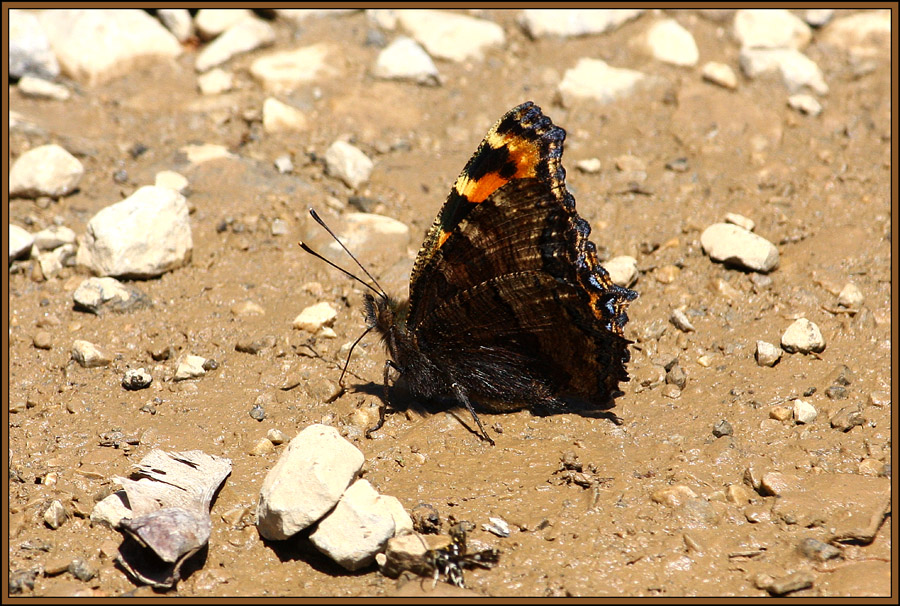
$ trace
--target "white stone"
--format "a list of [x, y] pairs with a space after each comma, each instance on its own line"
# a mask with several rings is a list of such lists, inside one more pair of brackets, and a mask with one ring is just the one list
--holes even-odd
[[198, 86], [202, 94], [207, 95], [214, 95], [229, 91], [233, 88], [233, 74], [220, 68], [213, 68], [207, 72], [198, 76]]
[[333, 143], [325, 153], [326, 172], [330, 175], [338, 178], [345, 182], [348, 186], [354, 189], [368, 180], [374, 167], [374, 162], [360, 150], [347, 142], [338, 140]]
[[376, 553], [380, 552], [395, 532], [395, 525], [389, 509], [368, 481], [361, 479], [355, 482], [346, 490], [333, 511], [320, 521], [316, 529], [309, 537], [315, 547], [348, 570], [357, 570], [372, 563]]
[[395, 9], [366, 9], [366, 16], [369, 21], [379, 28], [388, 31], [394, 31], [397, 27], [399, 10]]
[[187, 204], [184, 196], [169, 188], [150, 186], [144, 186], [124, 200], [109, 206], [98, 212], [88, 223], [83, 245], [79, 250], [79, 264], [87, 267], [99, 275], [142, 278], [157, 276], [183, 265], [190, 260], [193, 245]]
[[323, 327], [332, 324], [335, 320], [337, 316], [337, 311], [327, 302], [321, 302], [305, 308], [293, 321], [293, 328], [300, 329], [314, 333]]
[[602, 264], [603, 268], [608, 272], [613, 283], [619, 286], [625, 287], [629, 287], [636, 281], [638, 276], [637, 261], [634, 257], [624, 255], [610, 259]]
[[293, 171], [294, 167], [290, 154], [284, 154], [275, 159], [274, 164], [279, 173], [284, 174], [290, 173]]
[[236, 55], [275, 43], [275, 30], [266, 22], [256, 18], [245, 18], [231, 27], [206, 46], [198, 55], [195, 62], [195, 69], [199, 72], [204, 72], [226, 62]]
[[307, 129], [308, 125], [307, 119], [303, 112], [274, 98], [268, 97], [263, 104], [263, 124], [265, 132], [270, 133], [289, 131], [302, 131]]
[[796, 422], [802, 424], [809, 424], [815, 421], [817, 417], [817, 409], [809, 403], [800, 399], [796, 399], [793, 404], [793, 416]]
[[315, 423], [307, 427], [292, 439], [263, 482], [257, 508], [257, 528], [262, 537], [271, 540], [284, 540], [314, 523], [334, 507], [361, 468], [365, 458], [362, 452], [341, 436], [335, 428]]
[[208, 161], [226, 158], [234, 158], [235, 156], [229, 152], [225, 146], [214, 144], [189, 144], [179, 149], [184, 153], [191, 164], [200, 164]]
[[65, 266], [72, 265], [78, 248], [72, 244], [64, 244], [54, 249], [38, 254], [38, 260], [44, 278], [48, 279], [55, 276]]
[[206, 374], [206, 370], [203, 366], [207, 361], [203, 356], [187, 354], [180, 357], [176, 365], [176, 371], [174, 377], [174, 381], [180, 381], [192, 378], [200, 377]]
[[20, 156], [13, 164], [9, 174], [9, 193], [11, 197], [20, 197], [35, 198], [41, 196], [49, 196], [55, 198], [67, 195], [76, 189], [84, 174], [84, 168], [81, 162], [60, 146], [55, 144], [48, 144], [31, 149]]
[[50, 45], [49, 41], [36, 16], [33, 12], [19, 9], [9, 9], [8, 17], [9, 75], [14, 78], [20, 78], [28, 74], [47, 79], [54, 79], [59, 75], [60, 71], [59, 65]]
[[595, 174], [600, 172], [603, 164], [599, 158], [594, 157], [580, 160], [575, 163], [576, 169], [588, 174]]
[[751, 219], [740, 214], [730, 212], [725, 214], [725, 222], [735, 225], [752, 232], [755, 228], [755, 222]]
[[246, 19], [251, 19], [255, 18], [253, 12], [249, 9], [201, 9], [196, 14], [194, 20], [194, 24], [201, 37], [208, 40], [220, 35], [233, 26]]
[[280, 51], [263, 56], [253, 62], [250, 67], [250, 72], [252, 76], [262, 83], [266, 90], [278, 92], [286, 92], [334, 72], [325, 60], [332, 54], [330, 45], [324, 44], [316, 44], [287, 51]]
[[62, 9], [44, 10], [38, 18], [64, 71], [74, 78], [93, 86], [134, 71], [141, 63], [162, 60], [172, 60], [182, 52], [181, 44], [166, 28], [144, 10], [115, 8], [111, 9]]
[[127, 517], [131, 517], [134, 515], [131, 509], [125, 504], [126, 494], [124, 490], [119, 490], [103, 499], [95, 505], [90, 515], [90, 520], [92, 524], [102, 524], [106, 525], [110, 528], [116, 528], [121, 519]]
[[722, 63], [710, 61], [703, 65], [702, 72], [703, 79], [728, 89], [735, 90], [738, 84], [736, 75], [729, 65]]
[[183, 195], [187, 194], [189, 190], [189, 183], [186, 177], [174, 171], [168, 170], [158, 172], [155, 176], [155, 186], [171, 189]]
[[769, 272], [778, 265], [779, 255], [777, 248], [770, 242], [762, 237], [736, 225], [724, 223], [718, 223], [710, 226], [701, 234], [701, 244], [704, 250], [713, 260], [725, 263], [737, 265], [743, 268], [763, 273]]
[[19, 80], [18, 85], [19, 90], [23, 95], [31, 97], [58, 100], [67, 100], [70, 96], [69, 90], [64, 86], [45, 79], [29, 75], [25, 75]]
[[648, 79], [646, 75], [638, 71], [611, 67], [605, 62], [599, 59], [581, 58], [574, 68], [566, 70], [563, 79], [558, 88], [564, 106], [569, 106], [581, 99], [594, 100], [603, 103], [608, 103], [632, 93], [638, 85]]
[[782, 350], [774, 345], [764, 341], [758, 340], [756, 344], [756, 351], [755, 356], [758, 365], [772, 367], [779, 361], [782, 355]]
[[544, 36], [560, 36], [565, 37], [604, 33], [617, 28], [626, 22], [636, 18], [646, 11], [642, 9], [601, 9], [588, 8], [584, 9], [526, 9], [521, 12], [520, 22], [527, 34], [533, 38]]
[[397, 498], [389, 495], [379, 495], [378, 500], [385, 506], [393, 520], [395, 528], [394, 535], [395, 536], [411, 532], [413, 532], [413, 523], [410, 516]]
[[859, 57], [872, 57], [880, 55], [889, 57], [892, 49], [891, 42], [891, 9], [861, 12], [837, 19], [831, 23], [823, 30], [822, 41], [846, 50]]
[[431, 56], [458, 62], [471, 59], [480, 59], [488, 47], [505, 44], [505, 35], [501, 26], [489, 21], [446, 11], [423, 9], [406, 9], [398, 12], [398, 21], [401, 27], [410, 33], [412, 37], [424, 47]]
[[284, 18], [293, 21], [297, 24], [299, 24], [311, 17], [338, 16], [345, 15], [354, 12], [359, 9], [343, 9], [333, 8], [329, 9], [321, 8], [315, 9], [274, 9], [279, 18]]
[[40, 231], [34, 234], [34, 245], [40, 250], [51, 250], [66, 244], [75, 244], [76, 240], [76, 233], [71, 229], [64, 226], [51, 226]]
[[83, 281], [73, 293], [73, 300], [76, 307], [84, 309], [93, 313], [99, 313], [102, 306], [109, 303], [112, 308], [123, 310], [129, 305], [136, 304], [141, 297], [141, 293], [130, 289], [114, 278], [108, 277], [92, 277]]
[[72, 358], [84, 368], [92, 368], [106, 366], [110, 364], [112, 359], [93, 344], [83, 339], [74, 341], [71, 353]]
[[739, 61], [743, 72], [750, 78], [756, 78], [763, 74], [775, 71], [779, 72], [789, 91], [795, 92], [806, 86], [821, 95], [827, 94], [829, 89], [821, 70], [816, 63], [797, 50], [791, 49], [755, 49], [745, 48], [741, 50]]
[[422, 84], [434, 85], [439, 83], [439, 73], [432, 59], [415, 40], [401, 35], [380, 52], [373, 70], [373, 75], [378, 78], [404, 80], [410, 80]]
[[646, 43], [653, 57], [666, 63], [682, 66], [695, 66], [699, 59], [699, 51], [692, 34], [673, 19], [664, 19], [653, 24], [646, 33]]
[[810, 95], [802, 93], [799, 93], [788, 97], [788, 105], [793, 109], [803, 114], [809, 115], [814, 117], [819, 115], [823, 108], [816, 98]]
[[838, 295], [838, 305], [848, 308], [855, 309], [860, 307], [864, 301], [864, 296], [860, 289], [854, 283], [847, 283]]
[[59, 500], [54, 500], [43, 514], [43, 521], [52, 529], [59, 529], [67, 518], [67, 514], [65, 508]]
[[746, 9], [737, 11], [734, 18], [734, 35], [743, 47], [758, 48], [786, 48], [801, 49], [809, 43], [812, 35], [809, 26], [786, 9]]
[[[369, 255], [378, 252], [396, 255], [405, 255], [410, 242], [410, 231], [408, 226], [401, 222], [389, 217], [372, 213], [347, 213], [343, 216], [344, 227], [339, 236], [344, 245], [355, 254], [365, 258]], [[341, 255], [346, 254], [337, 242], [331, 242], [327, 245], [327, 249], [334, 255]]]
[[10, 262], [21, 257], [27, 256], [30, 252], [34, 242], [34, 236], [22, 227], [13, 224], [9, 224], [9, 260]]
[[813, 27], [821, 27], [827, 24], [833, 17], [835, 12], [834, 9], [807, 9], [804, 14], [804, 21], [809, 25]]
[[186, 42], [194, 33], [193, 21], [189, 11], [187, 9], [169, 8], [159, 8], [157, 11], [157, 16], [163, 24], [173, 35], [180, 42]]
[[799, 353], [820, 352], [825, 349], [825, 341], [817, 325], [805, 318], [800, 318], [790, 325], [782, 336], [781, 341], [782, 348], [789, 353]]

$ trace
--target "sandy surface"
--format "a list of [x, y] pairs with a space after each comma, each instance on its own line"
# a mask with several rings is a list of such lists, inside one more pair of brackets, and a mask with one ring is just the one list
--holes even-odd
[[[151, 449], [200, 450], [231, 459], [234, 469], [212, 505], [213, 530], [206, 558], [169, 596], [413, 596], [431, 590], [431, 582], [399, 584], [371, 568], [349, 574], [302, 542], [262, 542], [252, 523], [259, 487], [281, 451], [255, 456], [249, 450], [273, 427], [291, 437], [311, 423], [331, 423], [366, 454], [364, 478], [409, 509], [422, 502], [479, 527], [470, 536], [502, 550], [498, 567], [466, 573], [470, 591], [491, 596], [766, 596], [769, 576], [783, 588], [800, 578], [793, 596], [890, 595], [892, 550], [890, 506], [891, 414], [891, 73], [886, 59], [860, 75], [842, 53], [812, 45], [805, 52], [820, 65], [830, 86], [820, 117], [803, 116], [787, 106], [788, 92], [778, 77], [745, 80], [733, 92], [702, 81], [697, 68], [674, 68], [639, 53], [631, 42], [653, 20], [650, 14], [600, 37], [529, 40], [516, 24], [514, 12], [486, 11], [507, 33], [508, 43], [479, 61], [438, 63], [444, 82], [440, 88], [373, 80], [367, 73], [380, 49], [364, 44], [369, 26], [363, 14], [307, 20], [299, 33], [278, 20], [276, 50], [319, 41], [342, 45], [333, 74], [281, 98], [304, 110], [311, 126], [303, 133], [264, 133], [258, 116], [266, 95], [245, 71], [260, 50], [230, 61], [238, 89], [217, 97], [199, 95], [191, 49], [174, 64], [155, 64], [98, 87], [80, 86], [68, 102], [27, 99], [10, 83], [10, 107], [40, 128], [10, 135], [10, 161], [39, 143], [58, 142], [80, 158], [87, 170], [78, 192], [48, 204], [18, 198], [9, 202], [9, 220], [34, 232], [59, 219], [80, 234], [94, 213], [152, 181], [159, 170], [178, 170], [190, 180], [194, 250], [190, 264], [156, 279], [132, 283], [152, 299], [153, 308], [99, 317], [73, 309], [72, 292], [87, 276], [70, 268], [45, 282], [33, 279], [31, 260], [11, 265], [9, 279], [9, 556], [11, 572], [54, 569], [81, 558], [97, 573], [85, 582], [68, 573], [39, 575], [23, 595], [155, 595], [134, 583], [112, 560], [122, 535], [86, 519], [95, 503]], [[414, 252], [459, 172], [489, 127], [511, 106], [534, 100], [568, 135], [563, 162], [580, 212], [593, 226], [592, 239], [606, 256], [634, 255], [640, 271], [625, 333], [633, 340], [629, 382], [613, 408], [622, 424], [582, 415], [482, 414], [497, 446], [479, 440], [466, 411], [411, 403], [370, 440], [361, 435], [380, 396], [384, 354], [373, 337], [362, 343], [350, 364], [350, 390], [331, 402], [344, 357], [341, 347], [362, 333], [361, 288], [302, 251], [296, 241], [327, 242], [305, 212], [312, 205], [337, 229], [350, 194], [374, 199], [373, 209], [411, 227], [412, 241], [406, 251], [356, 251], [389, 291], [404, 295]], [[587, 102], [562, 108], [554, 93], [564, 71], [585, 55], [659, 76], [664, 83], [606, 106]], [[782, 260], [767, 280], [711, 261], [699, 245], [701, 231], [731, 211], [753, 219], [756, 232], [777, 245]], [[376, 161], [371, 180], [355, 192], [325, 174], [320, 159], [331, 142], [344, 134]], [[785, 354], [774, 368], [758, 366], [754, 358], [757, 339], [775, 344], [797, 316], [817, 323], [828, 345], [819, 355]], [[738, 46], [724, 34], [730, 24], [682, 14], [705, 59], [737, 65]], [[150, 354], [166, 348], [215, 359], [219, 367], [198, 380], [173, 383], [174, 359], [155, 361]], [[339, 310], [331, 340], [291, 328], [296, 314], [322, 300]], [[83, 369], [70, 359], [74, 339], [89, 340], [115, 355], [107, 368]], [[235, 157], [191, 166], [179, 149], [190, 143], [225, 144]], [[799, 396], [818, 410], [817, 420], [805, 425], [775, 418]], [[866, 297], [858, 314], [838, 309], [837, 294], [851, 281]], [[152, 388], [131, 392], [120, 386], [126, 368], [150, 369]], [[630, 155], [646, 166], [637, 194], [615, 162]], [[799, 550], [807, 538], [837, 545], [837, 557], [821, 562]], [[587, 486], [567, 481], [559, 462], [571, 450], [583, 465]], [[64, 504], [70, 517], [58, 530], [47, 528], [41, 516], [54, 499]], [[687, 378], [681, 392], [660, 380], [675, 357]], [[513, 529], [508, 539], [481, 530], [489, 517], [503, 517]], [[236, 343], [268, 336], [274, 344], [255, 355], [236, 351]], [[674, 309], [684, 309], [696, 330], [685, 334], [668, 321]], [[102, 435], [115, 430], [139, 443], [105, 448]], [[272, 162], [284, 153], [293, 155], [295, 172], [279, 175]], [[233, 307], [248, 300], [262, 307], [263, 315], [235, 315]], [[599, 157], [602, 171], [585, 175], [574, 163]], [[839, 416], [859, 412], [863, 421], [844, 432]], [[828, 392], [843, 364], [850, 384]], [[32, 344], [39, 330], [50, 332], [50, 350]], [[276, 218], [288, 223], [287, 235], [271, 235]], [[266, 410], [262, 422], [248, 414], [257, 402]], [[712, 434], [722, 420], [732, 427], [731, 435]], [[135, 159], [128, 151], [138, 143], [149, 149]], [[112, 173], [124, 167], [128, 181], [115, 183]], [[686, 157], [686, 171], [665, 166]]]

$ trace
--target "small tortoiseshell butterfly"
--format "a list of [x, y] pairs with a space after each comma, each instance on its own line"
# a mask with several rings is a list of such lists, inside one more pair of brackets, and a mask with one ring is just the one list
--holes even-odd
[[[423, 242], [412, 268], [408, 300], [398, 300], [364, 282], [376, 295], [366, 294], [364, 304], [367, 332], [377, 330], [391, 355], [383, 370], [386, 395], [390, 367], [399, 372], [414, 396], [429, 399], [444, 395], [453, 396], [469, 410], [483, 435], [492, 443], [473, 407], [499, 413], [524, 408], [547, 412], [589, 408], [609, 408], [621, 382], [629, 380], [623, 365], [630, 359], [623, 328], [628, 319], [624, 308], [638, 295], [633, 291], [613, 284], [606, 270], [598, 262], [588, 223], [576, 213], [574, 198], [565, 187], [565, 171], [561, 164], [565, 131], [552, 123], [532, 101], [512, 109], [491, 128], [457, 180]], [[366, 435], [383, 426], [385, 410], [382, 406], [379, 422]], [[301, 243], [306, 251], [319, 255]]]

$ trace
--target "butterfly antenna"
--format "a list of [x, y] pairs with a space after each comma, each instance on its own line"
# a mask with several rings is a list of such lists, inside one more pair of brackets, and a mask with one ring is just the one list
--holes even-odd
[[[387, 294], [377, 281], [363, 265], [358, 260], [325, 223], [319, 216], [313, 208], [309, 209], [310, 214], [316, 222], [322, 226], [343, 249], [365, 274], [374, 283], [378, 290], [368, 285], [367, 286], [382, 297], [388, 298]], [[304, 249], [311, 252], [308, 248], [301, 243]], [[346, 274], [351, 275], [346, 270], [342, 270]], [[359, 278], [355, 278], [359, 281], [362, 282]], [[323, 259], [320, 255], [315, 255]], [[336, 265], [332, 264], [333, 266], [337, 267]]]
[[347, 270], [337, 265], [312, 249], [306, 244], [301, 241], [298, 243], [301, 248], [308, 253], [325, 262], [334, 268], [339, 270], [349, 277], [357, 281], [380, 296], [385, 296], [383, 292], [376, 289], [372, 286], [362, 280], [357, 276], [351, 273]]
[[353, 350], [356, 346], [375, 326], [370, 326], [354, 341], [350, 349], [343, 369], [339, 379], [339, 386], [343, 389], [343, 379], [349, 365]]

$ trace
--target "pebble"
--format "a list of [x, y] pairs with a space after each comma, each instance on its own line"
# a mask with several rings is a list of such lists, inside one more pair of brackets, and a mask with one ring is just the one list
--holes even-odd
[[837, 19], [824, 28], [821, 40], [824, 43], [841, 48], [860, 58], [864, 58], [880, 56], [888, 58], [892, 49], [891, 23], [892, 17], [890, 10], [877, 10], [860, 12]]
[[756, 344], [756, 349], [755, 356], [758, 365], [772, 367], [779, 361], [782, 355], [782, 349], [774, 345], [764, 341], [758, 340]]
[[631, 94], [640, 84], [650, 80], [645, 74], [634, 70], [612, 67], [602, 60], [587, 58], [580, 58], [574, 68], [566, 70], [558, 89], [563, 105], [569, 107], [580, 100], [590, 100], [602, 103], [608, 103]]
[[146, 307], [151, 305], [150, 299], [142, 292], [133, 286], [124, 284], [114, 278], [108, 277], [101, 278], [93, 277], [85, 280], [77, 287], [73, 294], [74, 306], [78, 309], [99, 315], [107, 310], [122, 313]]
[[9, 261], [11, 262], [16, 259], [28, 256], [34, 243], [34, 236], [22, 227], [13, 224], [9, 224]]
[[275, 52], [256, 59], [250, 66], [250, 74], [262, 84], [266, 90], [277, 92], [286, 92], [313, 81], [331, 71], [326, 60], [331, 53], [331, 48], [325, 44], [318, 44], [287, 51]]
[[867, 421], [860, 411], [852, 407], [845, 407], [840, 409], [832, 415], [829, 421], [832, 428], [845, 432], [849, 431], [855, 427], [865, 425]]
[[168, 187], [144, 186], [124, 200], [106, 207], [97, 213], [88, 223], [83, 245], [78, 249], [78, 264], [89, 268], [99, 275], [108, 276], [143, 278], [155, 277], [181, 266], [190, 260], [193, 245], [188, 207], [184, 196]]
[[672, 264], [668, 264], [656, 269], [653, 273], [654, 278], [661, 284], [671, 284], [677, 279], [681, 271], [678, 266]]
[[787, 406], [773, 406], [769, 411], [769, 417], [777, 421], [785, 421], [793, 416], [793, 409]]
[[845, 386], [839, 385], [832, 385], [826, 388], [825, 393], [828, 398], [834, 400], [838, 400], [847, 399], [848, 395], [848, 392]]
[[685, 313], [679, 309], [674, 309], [670, 317], [670, 322], [681, 331], [686, 333], [695, 331], [695, 329]]
[[713, 432], [714, 437], [719, 438], [733, 435], [733, 428], [728, 421], [723, 419], [717, 422], [713, 427], [712, 434]]
[[703, 67], [701, 73], [703, 79], [728, 89], [733, 90], [737, 88], [737, 78], [732, 68], [726, 64], [718, 62], [706, 62]]
[[39, 349], [48, 350], [52, 348], [53, 341], [50, 332], [44, 330], [40, 330], [33, 336], [33, 343], [34, 347]]
[[69, 76], [94, 86], [131, 72], [137, 64], [153, 60], [172, 60], [182, 53], [181, 43], [159, 22], [142, 9], [117, 9], [70, 9], [43, 11], [39, 18], [42, 26], [63, 69]]
[[275, 445], [280, 445], [286, 441], [286, 437], [282, 431], [275, 428], [272, 428], [268, 430], [266, 437], [270, 441]]
[[754, 271], [765, 273], [772, 271], [779, 263], [779, 254], [777, 248], [770, 242], [764, 238], [735, 225], [724, 223], [718, 223], [707, 227], [701, 235], [701, 244], [704, 250], [713, 260], [742, 267]]
[[265, 419], [265, 411], [263, 407], [259, 403], [255, 403], [248, 413], [251, 418], [257, 421], [261, 421]]
[[174, 171], [167, 170], [156, 173], [154, 183], [156, 187], [162, 187], [174, 190], [183, 196], [189, 194], [189, 182], [186, 177]]
[[130, 507], [125, 504], [126, 497], [124, 490], [120, 490], [109, 495], [98, 502], [91, 511], [90, 520], [92, 524], [103, 524], [112, 528], [116, 528], [120, 520], [126, 517], [131, 517], [134, 515]]
[[49, 144], [31, 149], [20, 156], [13, 164], [9, 174], [9, 197], [36, 198], [42, 196], [57, 198], [70, 194], [77, 188], [84, 174], [84, 168], [80, 161], [59, 145]]
[[698, 63], [699, 51], [695, 41], [690, 32], [683, 27], [675, 19], [666, 19], [655, 22], [647, 31], [645, 39], [652, 56], [656, 59], [670, 64], [682, 66], [693, 66]]
[[68, 89], [64, 86], [39, 77], [29, 75], [25, 75], [19, 80], [18, 85], [19, 91], [24, 95], [29, 97], [58, 100], [63, 101], [67, 100], [71, 95]]
[[143, 389], [149, 387], [152, 382], [152, 375], [144, 368], [139, 368], [135, 369], [129, 369], [125, 371], [122, 381], [122, 386], [127, 390], [133, 391]]
[[206, 40], [210, 40], [220, 35], [233, 26], [246, 19], [250, 19], [254, 18], [253, 12], [249, 9], [200, 9], [196, 14], [194, 18], [194, 25], [199, 35]]
[[781, 496], [787, 492], [797, 490], [803, 483], [801, 479], [795, 476], [776, 472], [768, 472], [763, 475], [760, 482], [760, 490], [761, 494], [769, 496]]
[[[339, 235], [343, 243], [360, 258], [365, 258], [369, 255], [378, 253], [404, 256], [410, 243], [410, 231], [408, 226], [401, 222], [389, 217], [372, 213], [347, 213], [343, 216], [344, 227]], [[345, 254], [339, 244], [333, 241], [326, 246], [329, 251], [336, 255]]]
[[800, 424], [810, 424], [816, 420], [818, 413], [815, 407], [804, 400], [798, 399], [793, 402], [793, 416], [796, 422]]
[[790, 325], [782, 336], [781, 341], [782, 348], [789, 353], [801, 353], [820, 352], [824, 350], [826, 345], [823, 337], [817, 325], [805, 318], [800, 318]]
[[752, 499], [752, 495], [742, 484], [730, 484], [725, 491], [725, 497], [727, 501], [737, 505], [746, 505]]
[[242, 19], [230, 27], [204, 48], [198, 55], [195, 61], [195, 69], [199, 72], [204, 72], [226, 62], [236, 55], [254, 50], [275, 43], [275, 31], [268, 23], [254, 17], [248, 17]]
[[890, 391], [871, 391], [868, 398], [868, 403], [873, 406], [880, 408], [890, 407], [892, 399]]
[[311, 333], [315, 333], [324, 326], [328, 326], [334, 322], [337, 316], [337, 311], [327, 302], [321, 302], [305, 308], [293, 321], [293, 328], [298, 329], [305, 330]]
[[410, 514], [415, 532], [423, 534], [436, 534], [440, 533], [442, 522], [439, 514], [437, 510], [433, 505], [426, 503], [421, 503], [412, 508]]
[[638, 275], [637, 260], [633, 257], [625, 255], [612, 258], [601, 264], [609, 274], [610, 278], [614, 284], [624, 287], [629, 287], [636, 282]]
[[231, 308], [231, 313], [238, 317], [243, 317], [255, 315], [265, 315], [265, 310], [260, 305], [252, 301], [244, 301], [233, 304]]
[[276, 158], [274, 162], [275, 169], [281, 174], [288, 174], [293, 171], [294, 167], [290, 154], [285, 154]]
[[68, 571], [79, 580], [86, 582], [92, 579], [97, 573], [96, 569], [87, 562], [81, 559], [73, 559], [68, 567]]
[[850, 309], [856, 309], [860, 307], [864, 301], [864, 296], [859, 288], [854, 283], [847, 283], [838, 295], [838, 305]]
[[367, 480], [359, 479], [346, 490], [333, 510], [319, 522], [315, 530], [309, 537], [314, 546], [346, 569], [351, 571], [360, 569], [374, 562], [375, 554], [382, 550], [395, 531], [395, 525], [388, 507], [379, 499], [379, 495]]
[[616, 29], [628, 21], [635, 19], [644, 13], [645, 9], [526, 9], [521, 11], [520, 23], [528, 35], [533, 38], [552, 36], [565, 37], [570, 37], [604, 33]]
[[266, 349], [274, 347], [277, 342], [276, 336], [267, 335], [265, 336], [256, 338], [254, 337], [248, 337], [242, 338], [235, 343], [235, 350], [244, 353], [256, 354]]
[[268, 438], [261, 438], [249, 449], [249, 454], [256, 456], [261, 456], [275, 452], [274, 444]]
[[594, 157], [593, 158], [583, 159], [576, 162], [576, 168], [582, 172], [588, 174], [596, 174], [600, 172], [602, 167], [601, 159]]
[[785, 9], [744, 9], [736, 12], [734, 19], [734, 35], [743, 47], [754, 48], [787, 48], [800, 49], [806, 46], [811, 39], [812, 34], [809, 26], [789, 11]]
[[284, 540], [315, 522], [334, 507], [362, 466], [365, 458], [361, 451], [341, 436], [335, 428], [313, 423], [293, 438], [263, 482], [257, 509], [257, 526], [261, 537], [271, 540]]
[[383, 575], [394, 579], [402, 572], [408, 570], [420, 575], [428, 577], [433, 574], [425, 559], [426, 550], [436, 550], [448, 547], [451, 542], [450, 537], [443, 535], [414, 533], [402, 535], [398, 534], [387, 541], [383, 563], [378, 564]]
[[76, 340], [73, 344], [71, 352], [72, 358], [84, 368], [92, 368], [106, 366], [112, 362], [112, 358], [100, 350], [93, 344], [84, 340]]
[[329, 147], [325, 154], [326, 173], [341, 179], [345, 184], [354, 189], [368, 180], [374, 167], [374, 162], [360, 150], [347, 142], [338, 140]]
[[725, 222], [736, 225], [748, 231], [752, 232], [755, 228], [755, 222], [751, 219], [737, 213], [732, 213], [730, 212], [725, 214]]
[[19, 78], [28, 75], [49, 79], [54, 79], [59, 75], [60, 69], [56, 57], [51, 48], [50, 43], [37, 17], [33, 12], [19, 9], [9, 9], [8, 14], [9, 78]]
[[230, 91], [234, 86], [234, 78], [232, 72], [227, 71], [220, 68], [214, 68], [204, 73], [199, 75], [197, 79], [199, 91], [204, 95], [215, 95]]
[[34, 234], [34, 245], [40, 250], [51, 250], [67, 244], [75, 244], [76, 240], [76, 235], [74, 231], [67, 227], [63, 226], [51, 226]]
[[783, 595], [812, 587], [815, 579], [812, 573], [805, 571], [793, 573], [782, 577], [774, 578], [765, 574], [758, 574], [755, 580], [755, 584], [757, 588], [765, 590], [774, 595]]
[[296, 108], [270, 97], [264, 101], [262, 113], [264, 130], [268, 133], [305, 131], [308, 127], [308, 122], [306, 117], [303, 112]]
[[815, 117], [819, 115], [822, 111], [822, 107], [816, 98], [810, 95], [802, 93], [792, 95], [788, 99], [788, 105], [793, 109], [803, 114]]
[[880, 476], [884, 474], [885, 464], [879, 460], [871, 458], [866, 458], [859, 462], [857, 470], [860, 475], [869, 476]]
[[673, 508], [680, 508], [689, 500], [697, 498], [697, 494], [686, 485], [674, 485], [658, 489], [651, 494], [651, 499], [655, 502]]
[[676, 363], [666, 372], [665, 381], [668, 384], [676, 386], [679, 390], [683, 390], [685, 388], [687, 379], [686, 373], [680, 365]]
[[803, 20], [812, 27], [817, 28], [824, 26], [833, 18], [835, 12], [834, 9], [809, 9], [804, 12]]
[[742, 71], [751, 79], [773, 71], [778, 71], [789, 91], [796, 92], [804, 87], [808, 87], [818, 94], [823, 95], [828, 93], [829, 88], [825, 81], [821, 70], [816, 63], [797, 50], [791, 49], [757, 49], [743, 48], [740, 53], [739, 61]]
[[68, 517], [65, 508], [59, 500], [54, 500], [46, 510], [43, 515], [43, 519], [47, 526], [55, 530], [61, 527]]
[[194, 34], [194, 25], [190, 12], [186, 9], [168, 8], [170, 9], [158, 8], [156, 11], [157, 16], [163, 24], [179, 42], [183, 43], [189, 40]]
[[236, 158], [228, 150], [225, 146], [213, 144], [190, 144], [182, 147], [179, 151], [185, 154], [189, 162], [194, 165], [200, 164], [208, 161], [226, 158]]
[[174, 377], [174, 381], [180, 381], [203, 376], [208, 371], [205, 367], [207, 363], [207, 359], [196, 355], [186, 354], [181, 357], [177, 363]]
[[77, 249], [74, 245], [68, 244], [47, 252], [40, 253], [37, 258], [40, 269], [41, 276], [45, 279], [49, 279], [55, 276], [61, 271], [64, 266], [69, 266], [73, 265]]
[[800, 542], [798, 546], [798, 551], [805, 557], [812, 560], [820, 562], [825, 562], [841, 555], [841, 550], [834, 546], [814, 538], [808, 537]]
[[377, 78], [403, 80], [407, 80], [426, 85], [439, 85], [439, 73], [432, 59], [424, 49], [412, 38], [400, 36], [378, 54], [372, 74]]
[[493, 46], [504, 45], [505, 35], [502, 27], [494, 22], [469, 16], [446, 11], [422, 9], [400, 10], [397, 15], [399, 25], [405, 30], [434, 57], [459, 62], [482, 58], [484, 51]]

